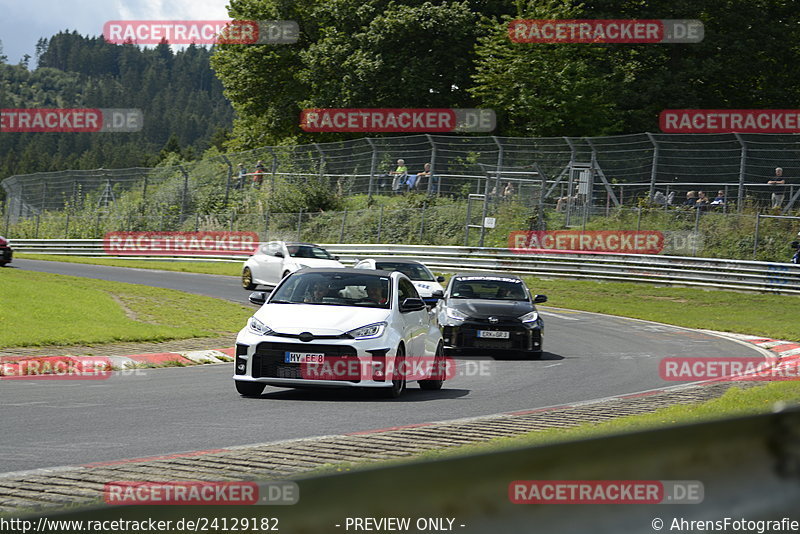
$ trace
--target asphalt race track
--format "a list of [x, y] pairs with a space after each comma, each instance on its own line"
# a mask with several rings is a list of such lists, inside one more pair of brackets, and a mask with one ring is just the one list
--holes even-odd
[[[752, 357], [759, 353], [742, 344], [693, 331], [629, 319], [543, 308], [546, 323], [545, 354], [541, 361], [526, 361], [458, 359], [459, 376], [447, 382], [442, 392], [422, 392], [413, 383], [400, 400], [380, 400], [367, 391], [335, 390], [288, 390], [268, 386], [260, 399], [242, 399], [234, 389], [231, 364], [159, 369], [143, 369], [129, 375], [89, 381], [0, 381], [0, 401], [4, 429], [0, 434], [0, 473], [58, 466], [134, 458], [314, 436], [336, 434], [560, 405], [676, 385], [659, 379], [658, 362], [663, 356]], [[165, 287], [242, 302], [248, 297], [237, 278], [15, 259], [16, 269], [75, 275]]]

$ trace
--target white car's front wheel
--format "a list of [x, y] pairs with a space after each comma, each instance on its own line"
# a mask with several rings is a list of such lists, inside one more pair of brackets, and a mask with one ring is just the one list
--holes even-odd
[[443, 387], [446, 362], [444, 358], [444, 351], [441, 342], [438, 347], [434, 358], [433, 373], [437, 376], [443, 377], [437, 379], [419, 380], [418, 383], [421, 390], [439, 390]]
[[397, 350], [394, 364], [395, 374], [399, 374], [397, 378], [392, 380], [392, 387], [383, 389], [382, 392], [385, 398], [397, 398], [402, 394], [406, 387], [405, 370], [405, 353], [404, 348], [401, 344]]
[[252, 273], [249, 267], [244, 267], [242, 275], [242, 287], [247, 290], [252, 290], [256, 288], [256, 286], [253, 282]]

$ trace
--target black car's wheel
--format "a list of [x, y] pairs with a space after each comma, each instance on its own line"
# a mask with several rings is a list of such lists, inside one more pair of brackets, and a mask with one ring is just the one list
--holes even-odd
[[446, 360], [445, 362], [443, 346], [440, 343], [436, 351], [433, 368], [436, 375], [442, 377], [438, 379], [420, 380], [418, 382], [420, 389], [425, 390], [439, 390], [443, 387], [444, 381]]
[[256, 288], [256, 284], [253, 283], [251, 270], [247, 267], [244, 267], [242, 275], [242, 287], [247, 290], [252, 290]]
[[236, 380], [235, 383], [237, 391], [240, 395], [247, 397], [253, 397], [261, 395], [266, 385], [256, 382], [250, 382], [240, 381]]
[[394, 369], [393, 374], [398, 378], [392, 379], [392, 387], [382, 389], [381, 392], [385, 398], [397, 398], [402, 394], [406, 387], [406, 381], [405, 376], [406, 372], [405, 367], [405, 355], [404, 346], [398, 347], [394, 362]]

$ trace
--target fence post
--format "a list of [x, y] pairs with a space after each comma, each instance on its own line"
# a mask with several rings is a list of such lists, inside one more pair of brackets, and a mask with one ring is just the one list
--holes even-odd
[[744, 202], [744, 184], [746, 168], [747, 150], [745, 142], [739, 133], [733, 133], [741, 147], [739, 178], [737, 201], [737, 213], [741, 214]]
[[302, 208], [298, 214], [297, 233], [297, 241], [302, 241], [301, 237], [302, 219], [303, 212]]
[[380, 209], [379, 214], [377, 238], [377, 243], [381, 243], [382, 227], [382, 223], [384, 211], [384, 206], [381, 206]]
[[759, 241], [760, 217], [760, 213], [756, 213], [756, 218], [754, 236], [754, 240], [753, 257], [754, 261], [756, 258]]
[[224, 205], [226, 208], [228, 203], [229, 197], [229, 193], [231, 181], [233, 173], [232, 163], [230, 161], [226, 156], [227, 155], [222, 155], [221, 157], [223, 161], [224, 161], [228, 168], [224, 199]]
[[323, 177], [324, 173], [325, 165], [326, 164], [325, 155], [322, 149], [318, 143], [314, 143], [314, 147], [316, 148], [320, 155], [320, 161], [318, 171], [319, 177]]
[[181, 204], [181, 208], [179, 220], [179, 225], [183, 224], [187, 198], [188, 196], [188, 184], [189, 176], [187, 172], [183, 166], [179, 164], [179, 169], [184, 177], [183, 189], [182, 194]]
[[149, 174], [145, 174], [143, 183], [142, 194], [141, 212], [144, 213], [146, 201]]
[[278, 161], [277, 157], [271, 147], [266, 147], [270, 153], [272, 158], [271, 180], [269, 193], [271, 196], [274, 192], [275, 186], [276, 174], [278, 166]]
[[268, 241], [269, 235], [270, 213], [268, 209], [265, 213], [265, 228], [264, 237], [263, 241]]
[[422, 245], [424, 230], [425, 217], [426, 203], [423, 203], [422, 208], [421, 206], [420, 223], [420, 227], [419, 238]]
[[655, 191], [655, 185], [657, 178], [657, 173], [659, 153], [659, 147], [655, 138], [651, 132], [645, 132], [648, 138], [653, 146], [653, 156], [651, 170], [651, 175], [649, 191], [648, 198], [652, 201]]
[[377, 162], [377, 151], [372, 140], [367, 137], [366, 140], [370, 147], [372, 151], [369, 180], [368, 187], [368, 200], [371, 201], [373, 193], [374, 185], [374, 179], [376, 170]]
[[235, 215], [235, 210], [231, 209], [229, 217], [229, 232], [233, 232], [234, 219]]
[[492, 139], [498, 148], [498, 155], [496, 165], [495, 188], [496, 194], [494, 199], [492, 199], [492, 203], [496, 205], [501, 194], [501, 180], [500, 176], [504, 162], [504, 148], [496, 136], [492, 136]]
[[347, 213], [347, 209], [345, 209], [343, 213], [341, 226], [340, 233], [339, 244], [343, 243], [346, 223]]

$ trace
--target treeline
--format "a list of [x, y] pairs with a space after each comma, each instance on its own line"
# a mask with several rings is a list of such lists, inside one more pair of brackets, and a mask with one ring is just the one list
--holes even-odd
[[102, 37], [87, 37], [74, 33], [62, 32], [49, 39], [41, 39], [36, 46], [37, 68], [31, 72], [24, 61], [18, 65], [5, 64], [0, 56], [0, 108], [88, 107], [93, 108], [141, 108], [144, 115], [144, 128], [136, 133], [0, 133], [0, 179], [16, 174], [69, 169], [117, 168], [155, 165], [171, 150], [190, 160], [214, 144], [220, 147], [230, 128], [234, 112], [222, 92], [222, 87], [209, 66], [210, 50], [192, 45], [174, 53], [165, 43], [152, 48], [106, 43]]
[[[281, 19], [298, 21], [301, 32], [298, 43], [291, 46], [221, 45], [211, 61], [238, 113], [230, 149], [242, 150], [265, 145], [329, 141], [360, 136], [364, 134], [308, 134], [299, 129], [299, 114], [303, 108], [348, 107], [486, 107], [496, 109], [498, 119], [497, 136], [595, 136], [659, 131], [658, 116], [663, 109], [698, 108], [702, 109], [795, 108], [800, 96], [800, 16], [796, 3], [783, 0], [595, 0], [587, 3], [580, 0], [329, 0], [240, 0], [231, 3], [230, 16], [239, 19]], [[518, 44], [508, 39], [508, 21], [521, 19], [699, 19], [704, 23], [705, 39], [697, 44]]]

